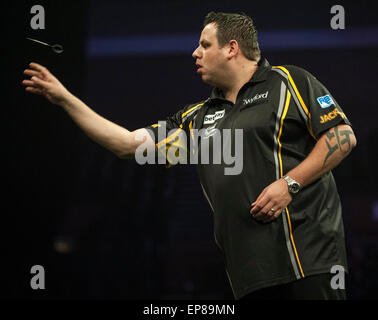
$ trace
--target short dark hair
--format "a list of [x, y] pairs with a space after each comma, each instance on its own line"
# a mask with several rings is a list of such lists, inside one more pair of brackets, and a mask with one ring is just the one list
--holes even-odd
[[222, 48], [225, 45], [231, 40], [236, 40], [240, 46], [241, 50], [247, 59], [251, 60], [260, 61], [261, 55], [257, 38], [257, 31], [251, 18], [244, 13], [236, 14], [238, 13], [232, 13], [214, 12], [212, 11], [207, 14], [204, 21], [204, 27], [211, 23], [215, 23], [217, 27], [217, 39]]

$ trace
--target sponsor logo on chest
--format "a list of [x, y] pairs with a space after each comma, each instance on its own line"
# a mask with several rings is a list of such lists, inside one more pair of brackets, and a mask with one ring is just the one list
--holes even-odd
[[268, 97], [268, 93], [270, 92], [266, 91], [265, 93], [257, 94], [252, 98], [243, 99], [243, 103], [244, 105], [253, 103], [254, 102], [258, 100], [265, 99]]
[[203, 124], [212, 124], [219, 119], [223, 118], [225, 114], [225, 110], [220, 110], [222, 111], [218, 111], [213, 114], [209, 115], [207, 115], [204, 117], [204, 121]]

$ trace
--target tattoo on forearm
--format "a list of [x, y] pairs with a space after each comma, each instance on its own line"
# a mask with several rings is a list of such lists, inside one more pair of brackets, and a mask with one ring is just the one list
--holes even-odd
[[[345, 130], [339, 131], [338, 127], [334, 127], [333, 132], [331, 132], [332, 129], [327, 132], [326, 135], [326, 142], [325, 140], [328, 150], [329, 150], [325, 158], [323, 163], [323, 167], [325, 166], [326, 162], [332, 154], [333, 154], [338, 150], [345, 154], [349, 153], [351, 149], [351, 141], [350, 137], [354, 133], [350, 130]], [[344, 144], [348, 144], [347, 148], [345, 150], [341, 149]], [[342, 140], [341, 137], [346, 137]], [[335, 139], [336, 137], [336, 141], [332, 141]]]
[[323, 168], [327, 160], [332, 154], [338, 150], [339, 146], [338, 144], [337, 144], [332, 147], [329, 142], [329, 140], [331, 140], [334, 135], [333, 133], [331, 139], [328, 134], [327, 132], [327, 138], [326, 142], [329, 152], [327, 154], [323, 163]]
[[348, 148], [346, 152], [349, 152], [351, 150], [351, 146], [350, 135], [351, 135], [354, 133], [350, 130], [342, 130], [344, 131], [340, 131], [340, 134], [345, 136], [345, 139], [341, 141], [341, 145], [346, 144], [344, 143], [348, 143]]

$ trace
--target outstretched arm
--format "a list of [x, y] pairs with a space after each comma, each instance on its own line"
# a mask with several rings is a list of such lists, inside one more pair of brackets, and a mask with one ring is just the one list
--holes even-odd
[[[344, 124], [340, 124], [326, 131], [317, 142], [310, 154], [296, 167], [286, 174], [298, 182], [303, 187], [307, 186], [335, 167], [351, 152], [352, 148], [356, 146], [356, 139], [352, 129], [349, 125]], [[288, 185], [282, 178], [277, 180], [265, 188], [253, 204], [251, 204], [251, 214], [257, 220], [265, 222], [269, 222], [277, 218], [292, 200], [292, 197], [288, 191]], [[274, 208], [274, 215], [269, 211]]]
[[[61, 106], [81, 129], [94, 141], [123, 159], [128, 158], [132, 158], [138, 146], [144, 142], [154, 144], [152, 139], [144, 128], [133, 131], [128, 130], [104, 118], [95, 112], [83, 102], [68, 91], [52, 73], [46, 68], [36, 63], [30, 63], [30, 69], [25, 69], [24, 74], [32, 78], [29, 80], [24, 80], [22, 84], [26, 86], [25, 90], [32, 93], [42, 95], [52, 103]], [[142, 133], [145, 138], [141, 141], [136, 141], [135, 137], [137, 133]]]

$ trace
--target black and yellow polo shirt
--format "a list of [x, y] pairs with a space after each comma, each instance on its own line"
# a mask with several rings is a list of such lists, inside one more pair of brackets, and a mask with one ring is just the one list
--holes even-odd
[[[310, 152], [323, 132], [341, 123], [350, 124], [342, 110], [328, 90], [311, 74], [297, 66], [270, 66], [266, 59], [262, 59], [257, 70], [251, 79], [241, 88], [235, 104], [225, 100], [220, 90], [215, 89], [207, 100], [189, 105], [166, 120], [167, 130], [174, 130], [167, 138], [156, 142], [157, 148], [161, 154], [167, 155], [167, 150], [172, 146], [180, 146], [181, 150], [186, 149], [189, 155], [192, 151], [188, 141], [195, 139], [194, 129], [204, 129], [209, 136], [216, 129], [231, 129], [231, 145], [235, 148], [234, 140], [236, 129], [242, 129], [242, 153], [243, 167], [238, 175], [226, 175], [224, 169], [231, 165], [222, 160], [220, 163], [198, 164], [198, 173], [204, 193], [214, 213], [214, 227], [215, 239], [225, 258], [226, 270], [236, 299], [261, 288], [287, 283], [310, 275], [329, 272], [333, 265], [341, 265], [347, 270], [346, 254], [341, 206], [334, 178], [331, 172], [301, 190], [276, 221], [265, 224], [254, 220], [250, 214], [251, 205], [265, 187], [284, 175], [303, 161]], [[205, 138], [211, 141], [211, 137], [200, 136], [198, 143], [199, 155]], [[158, 125], [149, 126], [153, 137], [157, 137]], [[189, 139], [180, 139], [180, 133], [184, 132]]]

